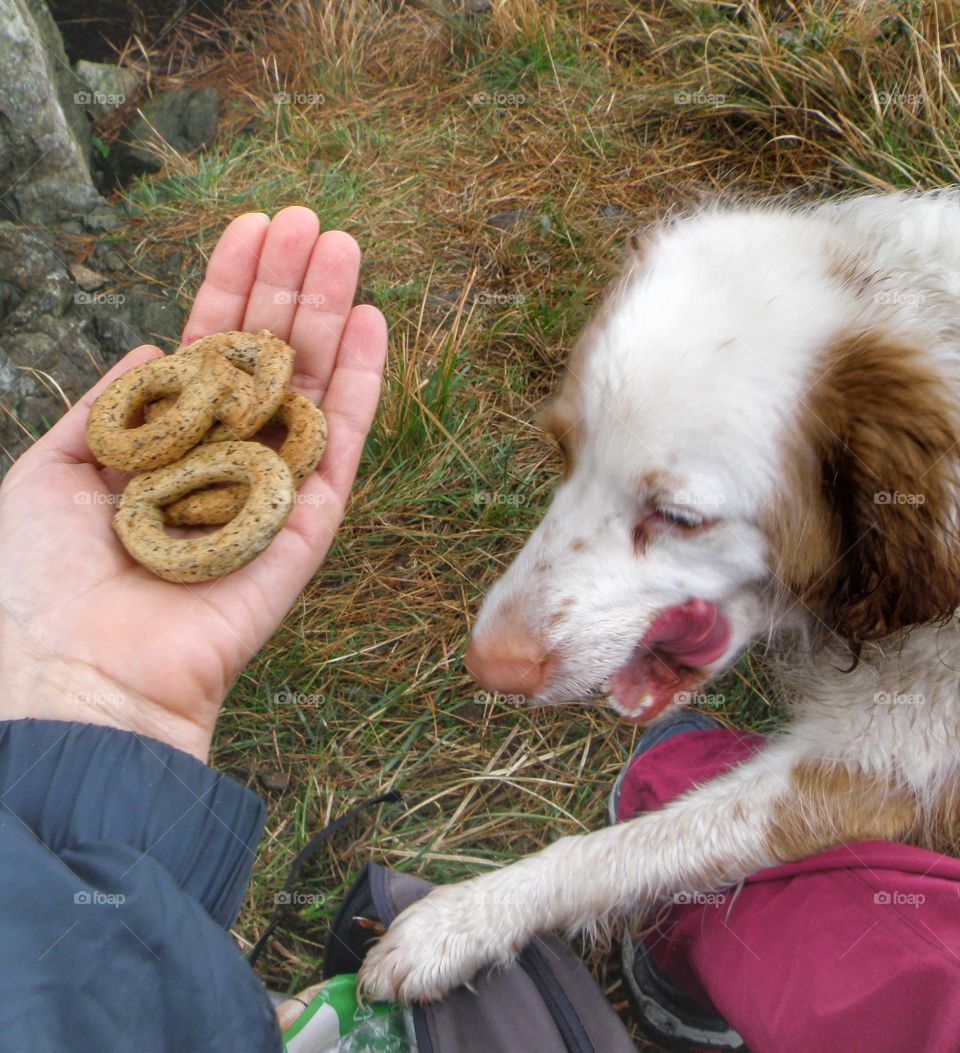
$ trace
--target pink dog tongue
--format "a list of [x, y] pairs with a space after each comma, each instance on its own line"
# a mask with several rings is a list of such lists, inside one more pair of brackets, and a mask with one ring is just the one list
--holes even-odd
[[610, 676], [610, 700], [616, 710], [626, 719], [634, 721], [648, 721], [668, 705], [678, 692], [698, 686], [704, 678], [700, 668], [716, 661], [726, 650], [729, 640], [729, 626], [715, 605], [701, 599], [693, 599], [684, 604], [669, 608], [657, 617], [626, 663]]

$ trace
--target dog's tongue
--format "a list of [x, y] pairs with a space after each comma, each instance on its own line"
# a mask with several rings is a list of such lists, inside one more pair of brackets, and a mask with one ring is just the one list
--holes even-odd
[[700, 686], [704, 678], [702, 668], [717, 660], [725, 651], [729, 642], [729, 625], [714, 604], [700, 599], [692, 599], [686, 603], [666, 609], [654, 621], [625, 664], [610, 676], [610, 701], [620, 715], [634, 722], [647, 722], [669, 704], [677, 693]]

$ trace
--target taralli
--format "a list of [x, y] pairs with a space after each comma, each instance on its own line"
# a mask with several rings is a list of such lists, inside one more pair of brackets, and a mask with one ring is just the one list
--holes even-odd
[[[172, 582], [200, 582], [223, 577], [246, 565], [268, 546], [284, 524], [292, 509], [294, 488], [289, 468], [271, 448], [252, 442], [228, 441], [203, 445], [175, 463], [134, 477], [124, 492], [112, 525], [124, 546], [133, 558], [159, 577]], [[162, 507], [192, 491], [216, 483], [240, 483], [248, 490], [246, 501], [233, 519], [214, 533], [192, 538], [173, 538], [165, 533]]]
[[[254, 381], [247, 373], [235, 367], [231, 367], [233, 380], [235, 385], [233, 396], [241, 403], [252, 402], [254, 398]], [[173, 406], [175, 400], [168, 397], [150, 402], [144, 406], [144, 420], [151, 423]], [[250, 434], [238, 435], [223, 434], [222, 430], [215, 427], [203, 437], [202, 441], [223, 441], [229, 438], [250, 438]], [[219, 419], [225, 423], [225, 417], [220, 414]], [[231, 426], [226, 430], [231, 431], [235, 429]]]
[[[141, 471], [167, 464], [177, 459], [196, 445], [215, 423], [221, 407], [235, 408], [236, 371], [222, 356], [208, 352], [189, 356], [172, 355], [152, 360], [135, 367], [114, 381], [92, 404], [86, 426], [86, 441], [97, 459], [106, 466], [125, 471]], [[137, 427], [130, 426], [138, 413], [147, 403], [173, 396], [168, 412]]]
[[[230, 574], [255, 558], [272, 541], [292, 511], [295, 487], [317, 467], [325, 446], [327, 433], [325, 417], [307, 398], [286, 389], [292, 377], [295, 354], [290, 346], [264, 330], [257, 333], [227, 332], [204, 337], [174, 354], [139, 365], [113, 382], [91, 407], [86, 434], [91, 450], [107, 466], [138, 473], [124, 491], [112, 526], [130, 555], [158, 577], [180, 583], [207, 581]], [[269, 422], [287, 429], [279, 454], [258, 441], [247, 441]], [[221, 526], [202, 537], [174, 538], [165, 531], [167, 526]], [[141, 409], [144, 423], [133, 425]]]
[[[327, 436], [326, 422], [322, 413], [309, 399], [295, 392], [288, 392], [270, 423], [286, 427], [287, 435], [278, 452], [290, 470], [295, 488], [314, 471], [322, 456]], [[242, 507], [246, 498], [246, 488], [239, 483], [191, 493], [163, 508], [164, 521], [169, 525], [214, 525], [229, 522]]]
[[253, 378], [252, 398], [247, 405], [247, 412], [241, 420], [218, 418], [223, 422], [213, 429], [210, 441], [248, 438], [262, 428], [278, 410], [292, 378], [295, 354], [292, 348], [267, 330], [261, 330], [257, 333], [235, 332], [219, 333], [204, 337], [176, 352], [176, 357], [216, 351], [235, 367]]

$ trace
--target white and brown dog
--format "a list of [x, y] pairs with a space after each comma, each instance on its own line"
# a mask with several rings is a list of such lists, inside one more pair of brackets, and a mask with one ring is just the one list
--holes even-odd
[[614, 912], [642, 913], [681, 890], [708, 891], [836, 844], [867, 838], [903, 839], [947, 851], [954, 845], [960, 751], [960, 632], [955, 614], [960, 595], [960, 195], [945, 191], [923, 195], [874, 195], [803, 207], [716, 205], [645, 234], [577, 345], [547, 423], [566, 453], [567, 471], [543, 520], [484, 602], [468, 650], [467, 667], [488, 687], [553, 704], [603, 690], [624, 718], [646, 721], [729, 666], [748, 645], [763, 637], [793, 709], [793, 719], [754, 759], [650, 815], [587, 835], [563, 838], [533, 857], [432, 894], [403, 913], [367, 957], [361, 981], [368, 996], [406, 1001], [437, 999], [487, 965], [508, 962], [537, 931], [588, 929]]

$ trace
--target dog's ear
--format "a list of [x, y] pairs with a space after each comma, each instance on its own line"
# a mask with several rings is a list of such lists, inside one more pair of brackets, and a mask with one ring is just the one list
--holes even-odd
[[772, 517], [780, 580], [859, 655], [863, 643], [908, 626], [949, 618], [960, 602], [960, 548], [958, 488], [960, 473], [960, 418], [949, 387], [914, 348], [871, 331], [842, 340], [820, 361], [821, 374], [801, 402], [799, 441], [787, 473], [792, 498]]

